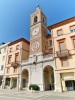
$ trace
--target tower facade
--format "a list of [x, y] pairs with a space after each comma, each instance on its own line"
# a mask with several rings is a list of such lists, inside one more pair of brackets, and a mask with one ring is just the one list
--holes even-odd
[[47, 37], [47, 22], [45, 14], [44, 14], [40, 8], [39, 6], [37, 9], [36, 7], [36, 12], [32, 13], [31, 16], [30, 29], [30, 56], [33, 55], [38, 54], [36, 55], [44, 53], [46, 48], [47, 48], [46, 44], [47, 45], [46, 35]]

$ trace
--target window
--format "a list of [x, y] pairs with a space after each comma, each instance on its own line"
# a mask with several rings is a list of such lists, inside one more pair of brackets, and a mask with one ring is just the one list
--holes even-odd
[[14, 73], [16, 73], [17, 72], [17, 68], [14, 68]]
[[12, 52], [12, 48], [10, 48], [10, 52]]
[[64, 42], [60, 42], [60, 51], [65, 50], [65, 47]]
[[45, 26], [46, 24], [46, 20], [45, 16], [42, 16], [42, 21]]
[[4, 52], [6, 52], [6, 48], [4, 48]]
[[16, 48], [16, 50], [19, 50], [19, 45], [17, 45]]
[[43, 21], [45, 24], [45, 17], [43, 17]]
[[17, 54], [19, 53], [15, 54], [15, 62], [18, 62], [19, 60], [19, 54]]
[[46, 32], [44, 30], [44, 34], [46, 34]]
[[47, 49], [45, 44], [45, 51]]
[[63, 34], [62, 28], [61, 30], [58, 30], [57, 32], [58, 36], [62, 36]]
[[53, 54], [53, 49], [49, 49], [49, 53], [52, 54]]
[[7, 68], [7, 73], [9, 73], [10, 69], [11, 68]]
[[63, 58], [62, 60], [61, 58], [62, 64], [62, 66], [65, 66], [63, 67], [68, 66], [68, 62], [67, 58]]
[[8, 64], [12, 63], [11, 62], [11, 57], [13, 56], [9, 56], [8, 59]]
[[1, 51], [0, 49], [0, 53], [1, 55]]
[[3, 71], [4, 67], [4, 65], [1, 65], [1, 71]]
[[75, 39], [73, 39], [74, 47], [75, 49]]
[[10, 78], [6, 78], [6, 85], [5, 83], [6, 86], [10, 86]]
[[71, 32], [75, 32], [75, 25], [70, 27], [71, 31]]
[[34, 18], [34, 22], [35, 24], [38, 20], [38, 17], [36, 15]]
[[52, 47], [52, 40], [50, 40], [50, 47]]
[[75, 49], [75, 36], [71, 36], [72, 42], [73, 49]]
[[4, 61], [5, 60], [5, 56], [3, 56], [2, 60]]

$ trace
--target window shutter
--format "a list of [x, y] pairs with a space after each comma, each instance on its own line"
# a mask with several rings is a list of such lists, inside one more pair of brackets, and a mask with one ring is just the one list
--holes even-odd
[[60, 45], [60, 50], [64, 50], [65, 49], [64, 45], [64, 42], [61, 42]]

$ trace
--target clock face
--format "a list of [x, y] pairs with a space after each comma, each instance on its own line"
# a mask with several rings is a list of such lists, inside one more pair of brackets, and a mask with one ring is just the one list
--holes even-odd
[[34, 51], [38, 50], [39, 46], [39, 42], [34, 42], [36, 43], [33, 43], [32, 47], [32, 51]]
[[37, 28], [32, 31], [32, 35], [37, 35], [39, 32], [39, 28]]

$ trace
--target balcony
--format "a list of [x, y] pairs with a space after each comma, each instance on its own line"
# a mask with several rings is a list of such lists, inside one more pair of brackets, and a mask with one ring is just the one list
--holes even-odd
[[43, 54], [43, 59], [45, 59], [48, 58], [46, 59], [53, 57], [53, 54], [45, 54], [44, 56]]
[[14, 67], [18, 67], [19, 65], [19, 63], [17, 62], [11, 62], [11, 66]]
[[69, 50], [65, 49], [66, 50], [57, 51], [56, 54], [57, 52], [57, 57], [61, 57], [60, 58], [64, 57], [68, 57], [69, 55]]

